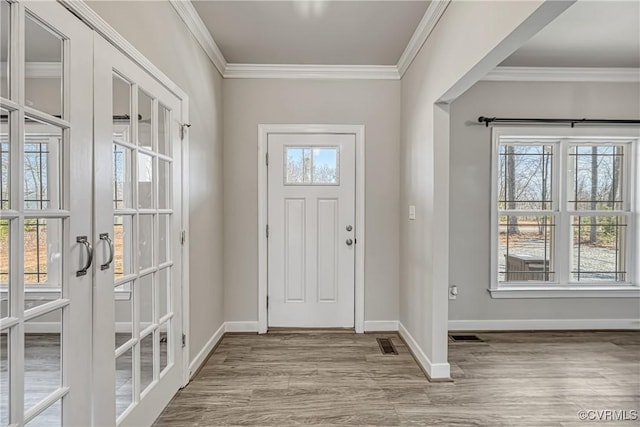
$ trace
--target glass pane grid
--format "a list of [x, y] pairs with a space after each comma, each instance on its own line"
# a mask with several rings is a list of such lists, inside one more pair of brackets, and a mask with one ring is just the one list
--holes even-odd
[[622, 282], [626, 281], [625, 255], [627, 219], [623, 216], [572, 216], [572, 222], [573, 245], [571, 273], [572, 281], [579, 282]]
[[11, 5], [5, 0], [1, 0], [0, 7], [0, 63], [3, 67], [0, 71], [0, 97], [9, 98], [10, 92], [10, 76], [11, 54], [10, 56], [11, 46], [10, 40], [11, 32]]
[[553, 193], [553, 145], [546, 145], [501, 144], [499, 152], [498, 208], [508, 210], [551, 210], [554, 204]]
[[339, 147], [284, 147], [285, 153], [284, 157], [285, 165], [285, 185], [339, 185]]
[[11, 135], [10, 130], [10, 115], [8, 111], [4, 109], [0, 109], [0, 164], [1, 168], [0, 175], [0, 210], [10, 209], [11, 205], [10, 197], [11, 187], [11, 170], [10, 147], [10, 139]]

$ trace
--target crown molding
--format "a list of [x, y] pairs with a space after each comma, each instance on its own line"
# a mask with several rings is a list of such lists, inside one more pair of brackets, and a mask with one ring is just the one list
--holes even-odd
[[399, 80], [400, 76], [396, 66], [370, 65], [304, 65], [284, 64], [280, 65], [270, 64], [228, 64], [224, 74], [224, 78], [246, 79], [256, 78], [275, 79], [365, 79], [388, 80]]
[[190, 0], [170, 0], [169, 1], [203, 49], [222, 76], [224, 76], [227, 65], [227, 61], [216, 43], [210, 31], [209, 31]]
[[487, 81], [512, 82], [608, 82], [617, 83], [632, 82], [636, 83], [640, 82], [640, 68], [589, 68], [567, 67], [504, 67], [497, 67], [486, 75], [482, 80]]
[[435, 0], [431, 1], [424, 15], [401, 56], [397, 64], [398, 71], [401, 79], [417, 55], [448, 6], [451, 0]]

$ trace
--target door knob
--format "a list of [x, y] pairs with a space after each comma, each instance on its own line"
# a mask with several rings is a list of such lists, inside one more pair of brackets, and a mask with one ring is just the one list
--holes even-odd
[[351, 239], [347, 239], [346, 242], [347, 245], [350, 246], [353, 244], [353, 240]]

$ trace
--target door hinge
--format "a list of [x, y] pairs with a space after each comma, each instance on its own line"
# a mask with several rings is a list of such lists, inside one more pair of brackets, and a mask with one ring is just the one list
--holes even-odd
[[269, 229], [269, 225], [266, 225], [266, 237], [269, 238], [270, 231]]
[[267, 152], [265, 156], [265, 160], [267, 167], [269, 164], [269, 155]]
[[186, 345], [186, 334], [183, 333], [182, 336], [182, 347], [184, 348]]
[[185, 244], [186, 240], [186, 231], [182, 230], [180, 234], [180, 242], [183, 246]]

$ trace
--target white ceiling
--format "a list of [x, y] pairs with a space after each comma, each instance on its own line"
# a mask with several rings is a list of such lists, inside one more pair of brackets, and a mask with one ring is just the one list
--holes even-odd
[[321, 0], [287, 1], [219, 1], [197, 0], [193, 4], [228, 63], [261, 64], [367, 65], [396, 65], [429, 5], [429, 1], [325, 1]]
[[580, 0], [531, 39], [501, 64], [505, 66], [547, 67], [640, 67], [640, 1], [600, 1]]

